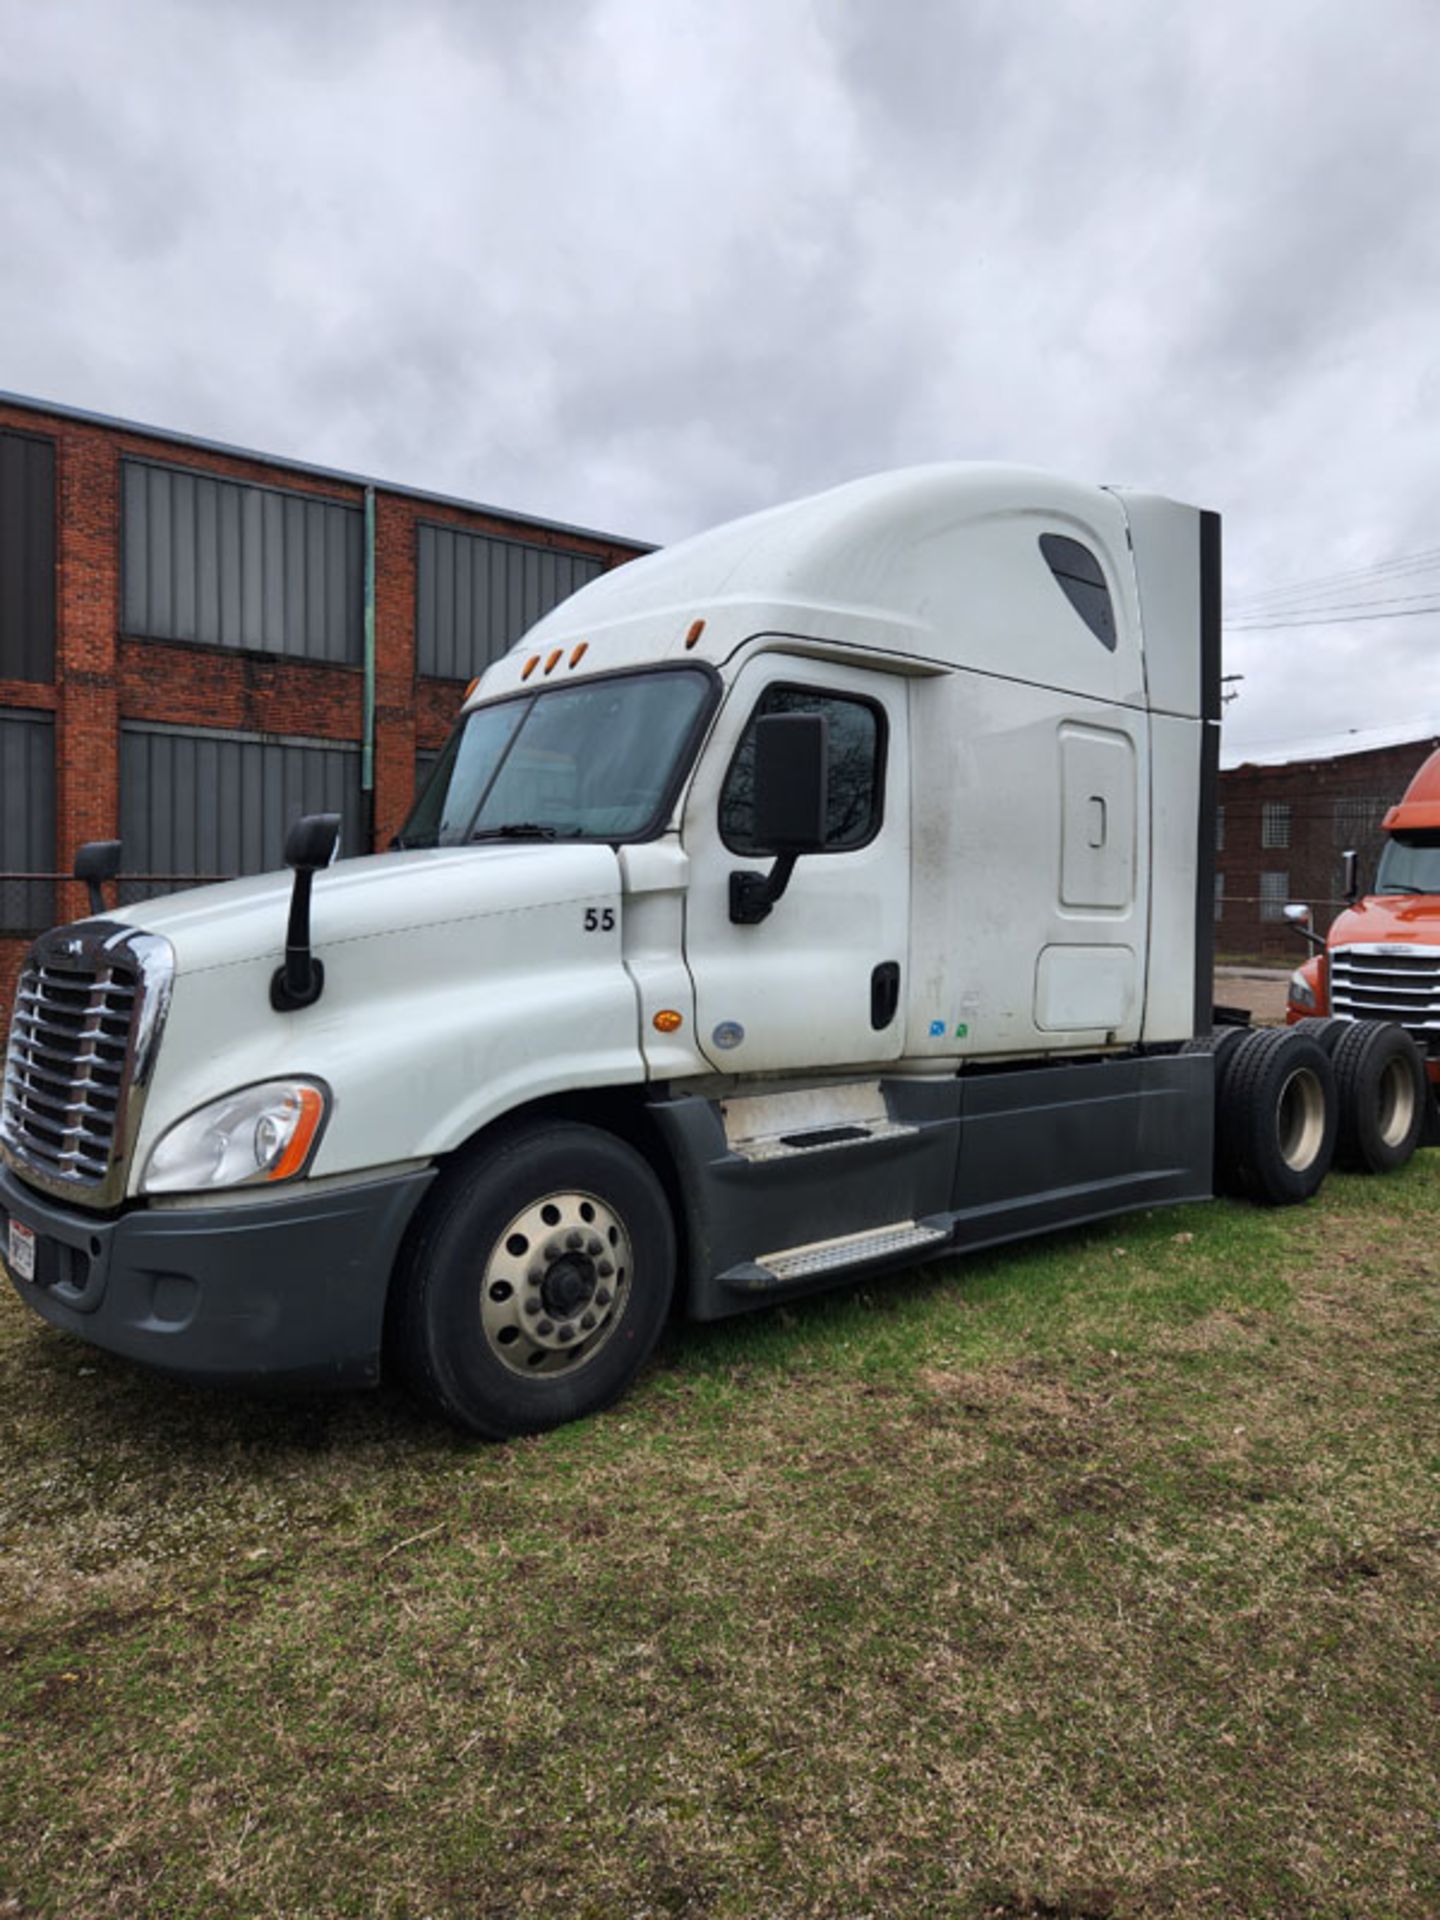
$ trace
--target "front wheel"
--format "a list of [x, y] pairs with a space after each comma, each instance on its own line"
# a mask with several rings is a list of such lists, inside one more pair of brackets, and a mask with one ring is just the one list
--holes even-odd
[[496, 1440], [547, 1429], [598, 1410], [620, 1397], [648, 1356], [666, 1320], [673, 1286], [675, 1236], [668, 1206], [655, 1174], [635, 1150], [595, 1127], [539, 1122], [512, 1129], [484, 1151], [451, 1167], [416, 1224], [398, 1273], [394, 1328], [400, 1358], [412, 1386], [445, 1416], [471, 1431]]

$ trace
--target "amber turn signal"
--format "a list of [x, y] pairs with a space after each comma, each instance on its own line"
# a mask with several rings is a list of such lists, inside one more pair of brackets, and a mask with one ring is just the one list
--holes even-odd
[[662, 1033], [671, 1033], [677, 1031], [683, 1024], [683, 1015], [674, 1009], [663, 1009], [656, 1012], [653, 1018], [653, 1026]]

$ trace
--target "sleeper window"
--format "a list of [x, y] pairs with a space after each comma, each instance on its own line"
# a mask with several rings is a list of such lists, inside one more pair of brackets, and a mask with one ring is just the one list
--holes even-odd
[[1112, 602], [1099, 561], [1089, 549], [1079, 542], [1064, 536], [1048, 533], [1039, 536], [1040, 550], [1057, 584], [1087, 627], [1108, 650], [1114, 651], [1117, 643], [1117, 632]]
[[825, 853], [851, 850], [866, 844], [879, 829], [882, 813], [885, 733], [883, 712], [871, 702], [795, 686], [771, 685], [760, 698], [728, 771], [720, 802], [720, 833], [730, 851], [750, 857], [763, 857], [764, 851], [754, 841], [754, 721], [767, 714], [817, 713], [828, 720], [828, 797]]

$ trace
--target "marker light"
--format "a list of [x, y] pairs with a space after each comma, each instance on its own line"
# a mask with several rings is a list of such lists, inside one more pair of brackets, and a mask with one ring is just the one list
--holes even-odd
[[319, 1083], [295, 1080], [267, 1082], [241, 1089], [205, 1105], [169, 1128], [151, 1153], [142, 1184], [146, 1193], [180, 1192], [284, 1182], [305, 1171], [319, 1139], [329, 1107], [328, 1091]]
[[563, 648], [554, 648], [546, 660], [544, 669], [545, 675], [551, 673], [563, 654]]
[[683, 1016], [679, 1011], [672, 1009], [661, 1009], [654, 1014], [652, 1025], [661, 1033], [673, 1033], [683, 1025]]
[[540, 657], [537, 653], [531, 656], [524, 666], [521, 676], [523, 682], [528, 679], [539, 664]]
[[462, 698], [462, 706], [473, 696], [480, 683], [480, 676], [475, 676], [469, 683]]
[[695, 620], [689, 629], [684, 643], [687, 650], [693, 649], [698, 642], [704, 630], [705, 622], [703, 618]]
[[569, 663], [571, 670], [577, 665], [588, 649], [588, 641], [581, 641], [571, 652]]

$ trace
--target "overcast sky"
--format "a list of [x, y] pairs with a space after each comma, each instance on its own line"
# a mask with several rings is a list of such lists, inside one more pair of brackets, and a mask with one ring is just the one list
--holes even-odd
[[[657, 541], [878, 468], [940, 458], [1012, 459], [1168, 492], [1224, 512], [1230, 600], [1440, 547], [1440, 10], [1435, 0], [1210, 0], [1184, 8], [1120, 0], [365, 0], [0, 0], [0, 387]], [[1229, 634], [1226, 668], [1246, 676], [1229, 716], [1230, 749], [1406, 720], [1440, 725], [1440, 614]], [[1419, 607], [1440, 567], [1392, 576]], [[1373, 612], [1373, 579], [1330, 601]]]

